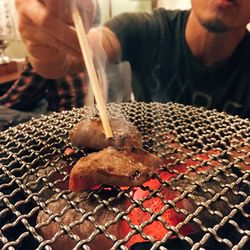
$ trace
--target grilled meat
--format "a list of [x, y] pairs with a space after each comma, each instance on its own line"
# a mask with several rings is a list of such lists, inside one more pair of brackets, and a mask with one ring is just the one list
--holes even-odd
[[155, 169], [162, 163], [160, 158], [142, 149], [133, 147], [118, 149], [112, 147], [108, 147], [98, 152], [90, 154], [87, 156], [80, 159], [76, 164], [71, 171], [69, 186], [71, 191], [80, 191], [94, 186], [98, 184], [103, 184], [119, 186], [136, 186], [140, 185], [149, 179], [152, 175]]
[[94, 149], [101, 149], [105, 148], [109, 146], [120, 147], [142, 147], [142, 139], [141, 135], [138, 131], [134, 125], [123, 119], [114, 118], [110, 118], [110, 124], [113, 134], [113, 138], [106, 139], [101, 120], [99, 119], [90, 119], [84, 120], [75, 125], [69, 132], [70, 139], [73, 144], [78, 147], [84, 147]]
[[[86, 244], [92, 249], [97, 249], [95, 250], [104, 249], [102, 250], [110, 249], [113, 245], [113, 240], [108, 239], [107, 235], [111, 234], [119, 238], [121, 233], [120, 226], [121, 220], [111, 223], [116, 217], [118, 212], [110, 209], [104, 204], [99, 202], [98, 199], [108, 200], [111, 198], [114, 200], [109, 203], [110, 207], [114, 207], [120, 211], [123, 211], [125, 207], [125, 202], [123, 198], [117, 199], [115, 194], [110, 190], [106, 190], [102, 193], [99, 193], [98, 198], [95, 198], [98, 196], [91, 196], [87, 193], [71, 193], [67, 196], [69, 200], [74, 202], [74, 207], [65, 200], [67, 199], [55, 195], [51, 198], [52, 202], [46, 207], [46, 212], [42, 211], [38, 214], [37, 221], [37, 226], [39, 234], [45, 239], [48, 240], [52, 239], [58, 232], [63, 230], [61, 226], [65, 226], [70, 231], [66, 234], [62, 233], [50, 246], [54, 249], [58, 249], [62, 250], [67, 249], [73, 249], [78, 242], [70, 237], [69, 232], [76, 235], [82, 240], [87, 240], [89, 236], [91, 240], [87, 241]], [[97, 225], [102, 228], [103, 232], [97, 229]], [[57, 214], [57, 217], [51, 216], [50, 213]], [[77, 221], [81, 221], [81, 223], [74, 223]], [[95, 232], [95, 236], [91, 235]]]

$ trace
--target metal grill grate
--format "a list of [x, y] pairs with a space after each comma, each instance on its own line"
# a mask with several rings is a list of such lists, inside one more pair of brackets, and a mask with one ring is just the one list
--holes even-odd
[[[77, 249], [226, 249], [249, 249], [250, 243], [250, 188], [250, 122], [227, 114], [171, 103], [166, 104], [133, 102], [135, 103], [108, 104], [108, 111], [113, 116], [123, 116], [134, 124], [142, 134], [145, 149], [166, 159], [166, 163], [153, 176], [152, 181], [159, 184], [156, 189], [146, 185], [137, 189], [100, 186], [98, 190], [78, 194], [70, 193], [67, 189], [69, 171], [79, 157], [88, 154], [92, 151], [75, 149], [75, 154], [70, 156], [64, 153], [67, 148], [74, 148], [68, 138], [68, 132], [78, 121], [99, 114], [93, 106], [60, 113], [53, 113], [9, 129], [0, 134], [0, 249], [68, 249], [74, 246]], [[87, 230], [88, 234], [83, 237], [78, 230]], [[171, 216], [181, 219], [173, 225]], [[138, 190], [145, 195], [136, 198]], [[151, 206], [154, 200], [158, 202], [156, 207]], [[48, 231], [52, 234], [49, 238], [45, 235]], [[172, 177], [165, 179], [165, 172]], [[54, 231], [49, 231], [51, 224]]]

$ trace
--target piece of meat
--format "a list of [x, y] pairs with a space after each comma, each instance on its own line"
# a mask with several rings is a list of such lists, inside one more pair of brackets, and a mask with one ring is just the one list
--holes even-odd
[[[91, 238], [90, 242], [85, 242], [91, 249], [96, 250], [102, 249], [104, 250], [109, 249], [113, 246], [114, 242], [108, 238], [107, 234], [111, 234], [119, 239], [122, 237], [120, 227], [122, 221], [121, 219], [117, 222], [112, 223], [119, 212], [110, 209], [102, 203], [94, 196], [91, 196], [87, 193], [84, 192], [80, 193], [69, 193], [68, 198], [71, 202], [74, 202], [74, 206], [70, 205], [64, 198], [54, 195], [46, 208], [47, 212], [43, 211], [39, 212], [37, 219], [37, 223], [36, 227], [39, 234], [46, 240], [50, 240], [61, 231], [63, 230], [61, 226], [68, 228], [70, 232], [61, 234], [60, 237], [55, 240], [55, 242], [50, 245], [53, 249], [64, 250], [72, 249], [76, 246], [78, 242], [70, 237], [70, 233], [78, 236], [81, 240], [85, 240], [89, 237]], [[123, 212], [125, 208], [125, 202], [124, 198], [116, 198], [117, 193], [115, 193], [111, 190], [106, 190], [101, 193], [98, 193], [99, 199], [105, 200], [109, 200], [109, 205], [110, 207], [118, 209]], [[104, 233], [97, 229], [97, 226], [104, 228]], [[96, 232], [95, 236], [91, 235]], [[114, 201], [110, 201], [111, 197]], [[53, 213], [53, 215], [49, 215], [49, 213]], [[56, 217], [52, 216], [56, 214]]]
[[[236, 181], [237, 169], [230, 169], [219, 171], [218, 169], [223, 167], [218, 161], [212, 160], [209, 165], [197, 166], [219, 152], [215, 151], [207, 154], [203, 154], [197, 155], [181, 164], [173, 164], [169, 161], [171, 164], [158, 174], [159, 178], [152, 179], [145, 183], [140, 187], [135, 188], [131, 194], [134, 199], [142, 202], [141, 207], [134, 207], [129, 215], [132, 224], [138, 226], [150, 220], [151, 216], [157, 213], [161, 213], [161, 219], [166, 222], [166, 225], [175, 227], [179, 226], [179, 233], [185, 236], [195, 233], [201, 230], [200, 226], [191, 220], [180, 227], [179, 225], [190, 215], [197, 213], [195, 217], [200, 220], [203, 226], [212, 228], [222, 220], [222, 218], [230, 213], [233, 205], [238, 204], [246, 198], [238, 194], [242, 191], [249, 195], [249, 187], [242, 182], [231, 188], [225, 187]], [[150, 236], [155, 240], [162, 240], [170, 230], [159, 220], [155, 219], [152, 223], [144, 226], [142, 230], [145, 234]], [[131, 246], [136, 243], [147, 241], [139, 234], [135, 234], [126, 245]], [[123, 221], [122, 229], [125, 236], [132, 230], [127, 222]], [[224, 190], [222, 195], [213, 201], [212, 200], [215, 196], [222, 192], [223, 188]], [[131, 203], [127, 199], [127, 206], [130, 207]], [[183, 192], [188, 192], [184, 197]], [[173, 233], [171, 237], [177, 237]], [[152, 195], [153, 192], [157, 192], [153, 196]], [[209, 174], [212, 177], [208, 178]], [[212, 178], [213, 174], [216, 177]]]
[[80, 159], [72, 169], [70, 175], [69, 188], [73, 191], [79, 191], [90, 188], [99, 184], [104, 184], [118, 186], [138, 186], [150, 179], [154, 171], [161, 163], [161, 158], [143, 149], [134, 147], [117, 149], [112, 147], [108, 147], [98, 152], [90, 154], [87, 156]]
[[123, 119], [115, 118], [110, 118], [110, 124], [113, 134], [113, 138], [106, 139], [101, 120], [99, 119], [90, 119], [84, 120], [76, 124], [69, 132], [69, 136], [71, 141], [75, 146], [80, 147], [84, 147], [92, 149], [101, 149], [105, 148], [109, 146], [120, 147], [142, 147], [142, 137], [135, 126]]

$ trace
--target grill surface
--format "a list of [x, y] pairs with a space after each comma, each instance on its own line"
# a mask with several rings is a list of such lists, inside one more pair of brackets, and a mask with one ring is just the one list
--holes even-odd
[[[60, 188], [68, 184], [68, 166], [72, 166], [80, 156], [88, 155], [91, 151], [76, 149], [76, 154], [67, 157], [63, 152], [68, 148], [74, 148], [69, 141], [68, 132], [77, 122], [85, 118], [97, 116], [97, 111], [93, 106], [60, 113], [53, 113], [9, 129], [0, 134], [0, 249], [49, 249], [59, 240], [61, 235], [67, 235], [75, 243], [76, 249], [90, 249], [89, 244], [101, 233], [112, 242], [113, 249], [128, 249], [128, 243], [134, 235], [140, 235], [146, 242], [131, 245], [131, 249], [249, 249], [250, 235], [250, 204], [249, 188], [250, 184], [250, 120], [245, 120], [222, 113], [171, 103], [166, 104], [133, 102], [135, 103], [108, 104], [108, 111], [113, 116], [124, 116], [136, 126], [143, 136], [144, 148], [149, 151], [171, 160], [159, 170], [159, 174], [172, 166], [196, 159], [201, 155], [207, 155], [204, 159], [196, 160], [199, 166], [208, 166], [212, 169], [215, 163], [217, 167], [213, 170], [202, 173], [196, 173], [199, 178], [194, 178], [174, 170], [174, 176], [171, 180], [165, 181], [160, 179], [159, 175], [155, 174], [152, 179], [158, 179], [161, 184], [159, 190], [148, 190], [148, 196], [136, 201], [131, 194], [132, 189], [111, 188], [114, 195], [108, 198], [103, 198], [101, 192], [105, 191], [103, 186], [95, 191], [89, 191], [88, 199], [96, 198], [97, 202], [96, 209], [88, 213], [80, 210], [83, 219], [75, 221], [75, 225], [65, 225], [61, 219], [69, 208], [78, 209], [77, 204], [70, 197], [70, 192]], [[54, 222], [58, 223], [58, 232], [50, 239], [44, 239], [40, 232], [46, 223], [36, 223], [36, 217], [42, 211], [49, 215], [48, 224]], [[155, 221], [161, 223], [168, 232], [162, 239], [154, 239], [144, 231], [145, 227]], [[88, 238], [82, 240], [72, 229], [79, 224], [84, 220], [89, 220], [95, 227]], [[116, 213], [115, 219], [104, 225], [100, 225], [93, 220], [101, 206]], [[130, 231], [123, 239], [108, 232], [108, 227], [122, 220], [129, 225]], [[173, 209], [184, 217], [184, 221], [175, 226], [170, 225], [164, 220], [163, 213], [169, 208]], [[149, 214], [148, 219], [140, 225], [135, 225], [130, 219], [130, 215], [135, 208]], [[155, 212], [145, 207], [144, 202], [154, 197], [161, 198], [164, 205], [162, 210]], [[63, 200], [68, 208], [62, 210], [61, 214], [55, 214], [47, 207], [50, 203], [58, 200]], [[190, 199], [196, 206], [192, 211], [178, 208], [177, 203], [184, 199]], [[165, 188], [179, 194], [174, 200], [166, 200], [159, 191]], [[181, 228], [188, 223], [195, 225], [196, 231], [190, 234], [183, 234]], [[130, 201], [130, 205], [123, 209], [113, 204], [122, 197]], [[194, 199], [200, 191], [206, 195], [202, 199]], [[237, 198], [236, 202], [227, 197], [230, 192]], [[196, 172], [197, 164], [190, 167], [189, 171]], [[222, 205], [222, 212], [217, 209], [216, 204]], [[212, 150], [216, 150], [216, 154], [212, 154]]]

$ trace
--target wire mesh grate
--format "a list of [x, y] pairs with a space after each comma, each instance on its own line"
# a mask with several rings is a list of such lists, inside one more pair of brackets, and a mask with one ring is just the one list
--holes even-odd
[[[70, 170], [79, 158], [90, 154], [92, 150], [75, 148], [68, 139], [68, 131], [80, 120], [99, 115], [95, 107], [86, 107], [40, 117], [2, 132], [0, 136], [0, 249], [152, 249], [249, 249], [250, 243], [250, 204], [249, 200], [250, 180], [250, 121], [215, 111], [172, 103], [167, 104], [134, 102], [133, 103], [109, 104], [108, 109], [111, 116], [125, 118], [135, 125], [143, 137], [143, 145], [145, 149], [165, 159], [163, 164], [154, 174], [150, 183], [136, 188], [111, 187], [103, 185], [97, 189], [79, 193], [73, 193], [68, 190], [68, 179]], [[64, 153], [69, 148], [74, 148], [74, 154], [70, 155]]]

